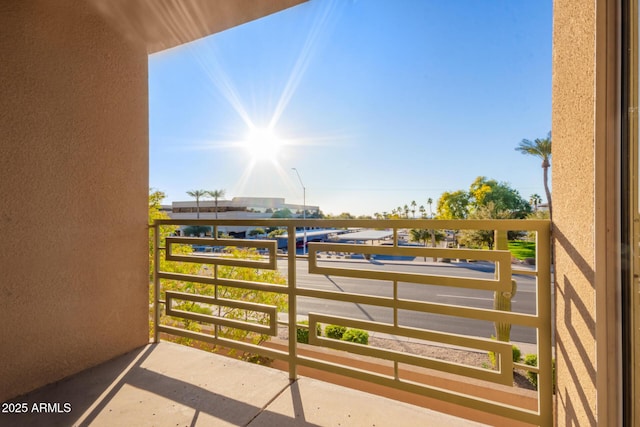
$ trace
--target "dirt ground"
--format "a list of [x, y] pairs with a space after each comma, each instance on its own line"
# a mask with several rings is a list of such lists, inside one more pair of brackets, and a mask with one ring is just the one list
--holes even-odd
[[[444, 346], [426, 344], [402, 340], [374, 337], [370, 337], [369, 341], [369, 345], [380, 348], [404, 352], [466, 365], [487, 368], [491, 363], [488, 357], [487, 353], [462, 350]], [[524, 371], [515, 370], [513, 386], [531, 390], [537, 390], [526, 377]], [[284, 339], [288, 339], [287, 328], [280, 328], [279, 333], [279, 338]]]
[[[397, 340], [373, 337], [369, 339], [369, 344], [377, 347], [406, 352], [436, 359], [449, 361], [466, 365], [480, 367], [487, 367], [491, 365], [487, 354], [478, 352], [468, 351], [442, 346], [438, 346]], [[525, 372], [521, 372], [515, 369], [513, 386], [532, 390], [536, 389], [525, 376]]]

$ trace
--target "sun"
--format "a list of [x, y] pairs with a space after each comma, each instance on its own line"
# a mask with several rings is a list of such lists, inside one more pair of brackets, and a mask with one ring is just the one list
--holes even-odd
[[284, 145], [284, 141], [277, 135], [273, 129], [269, 128], [252, 128], [245, 137], [241, 144], [254, 162], [259, 162], [268, 161], [275, 162], [279, 153]]

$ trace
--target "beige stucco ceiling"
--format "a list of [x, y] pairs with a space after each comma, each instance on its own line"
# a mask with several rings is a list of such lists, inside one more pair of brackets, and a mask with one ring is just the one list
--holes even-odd
[[148, 54], [171, 48], [282, 10], [308, 0], [90, 0], [101, 14], [107, 18], [110, 23], [134, 43], [145, 45]]

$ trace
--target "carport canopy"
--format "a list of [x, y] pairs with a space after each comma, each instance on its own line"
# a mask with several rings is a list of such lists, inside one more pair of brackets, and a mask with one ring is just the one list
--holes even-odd
[[365, 230], [357, 232], [342, 234], [335, 237], [336, 240], [343, 241], [352, 241], [354, 240], [359, 241], [382, 240], [393, 236], [393, 230]]

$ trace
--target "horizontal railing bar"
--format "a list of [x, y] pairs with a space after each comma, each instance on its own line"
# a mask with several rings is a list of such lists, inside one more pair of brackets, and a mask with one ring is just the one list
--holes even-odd
[[286, 352], [248, 343], [244, 343], [236, 340], [220, 337], [216, 338], [215, 336], [165, 325], [159, 325], [158, 331], [174, 335], [206, 342], [228, 348], [255, 353], [272, 358], [290, 362], [291, 358]]
[[522, 363], [514, 363], [514, 368], [517, 368], [535, 373], [539, 373], [539, 369], [537, 366], [533, 366]]
[[378, 229], [391, 228], [404, 228], [465, 230], [469, 229], [511, 231], [539, 231], [548, 230], [550, 226], [550, 220], [514, 219], [488, 220], [475, 220], [471, 219], [455, 220], [423, 219], [402, 219], [386, 220], [364, 219], [283, 219], [267, 218], [269, 219], [202, 219], [198, 220], [158, 219], [153, 222], [159, 225], [216, 225], [223, 226], [228, 225], [249, 226], [262, 225], [287, 227], [285, 226], [327, 228], [327, 227], [346, 228], [358, 227]]
[[205, 237], [167, 237], [166, 241], [175, 244], [202, 245], [205, 246], [235, 246], [251, 248], [273, 249], [277, 249], [276, 245], [274, 240], [253, 239], [249, 240], [243, 239], [225, 239]]
[[[179, 237], [166, 237], [166, 243], [167, 249], [165, 257], [167, 261], [197, 262], [206, 264], [221, 265], [266, 269], [273, 270], [277, 270], [277, 242], [273, 240], [255, 240], [233, 239], [201, 238]], [[226, 256], [213, 257], [196, 255], [173, 254], [171, 245], [180, 243], [193, 245], [207, 243], [211, 245], [218, 245], [239, 247], [268, 249], [269, 255], [266, 261], [251, 260], [239, 259]]]
[[428, 312], [434, 314], [448, 315], [451, 310], [455, 311], [455, 316], [495, 322], [496, 321], [515, 324], [527, 327], [539, 328], [543, 323], [538, 316], [532, 314], [520, 313], [496, 310], [435, 303], [400, 299], [397, 305], [399, 309]]
[[226, 257], [213, 257], [190, 255], [168, 255], [166, 257], [166, 261], [174, 261], [181, 262], [205, 264], [226, 266], [235, 267], [254, 268], [258, 269], [273, 270], [277, 268], [275, 264], [275, 257], [273, 262], [269, 262], [253, 260], [248, 260]]
[[513, 275], [523, 275], [536, 276], [538, 275], [538, 271], [536, 270], [531, 270], [513, 269], [512, 267], [512, 271], [511, 269]]
[[341, 292], [321, 290], [305, 288], [296, 288], [296, 294], [300, 296], [325, 299], [329, 300], [369, 305], [415, 311], [426, 313], [438, 314], [469, 318], [494, 322], [497, 321], [515, 324], [527, 327], [538, 327], [540, 322], [538, 317], [530, 314], [509, 312], [505, 311], [442, 304], [419, 301], [400, 299], [395, 300], [390, 297], [364, 295], [345, 292]]
[[464, 394], [449, 390], [405, 380], [397, 379], [393, 377], [349, 367], [330, 362], [316, 360], [305, 356], [298, 356], [298, 364], [312, 368], [358, 379], [365, 381], [406, 391], [432, 398], [505, 417], [535, 425], [541, 425], [540, 413], [506, 404], [502, 404], [482, 398]]
[[382, 271], [372, 270], [326, 267], [313, 267], [309, 265], [309, 272], [314, 274], [375, 280], [381, 280], [423, 284], [427, 285], [442, 286], [480, 290], [495, 291], [501, 291], [505, 292], [511, 290], [511, 280], [478, 279], [447, 276]]
[[[277, 307], [270, 305], [218, 298], [210, 296], [171, 291], [167, 291], [166, 295], [168, 303], [166, 307], [166, 314], [169, 316], [179, 317], [211, 324], [230, 327], [275, 336], [277, 335]], [[173, 308], [170, 302], [174, 300], [197, 302], [232, 308], [242, 309], [252, 311], [259, 312], [269, 316], [269, 324], [266, 325], [201, 313], [195, 313]]]
[[169, 316], [187, 319], [215, 325], [223, 326], [273, 336], [277, 334], [267, 325], [263, 325], [255, 323], [245, 322], [238, 320], [212, 316], [208, 315], [184, 311], [185, 310], [172, 310], [165, 313]]
[[244, 309], [268, 313], [277, 308], [272, 305], [228, 299], [224, 298], [217, 298], [213, 296], [183, 292], [173, 291], [166, 291], [166, 295], [171, 297], [172, 299], [185, 300], [215, 305], [219, 305], [228, 307]]
[[424, 256], [430, 257], [474, 259], [479, 260], [495, 262], [505, 262], [510, 265], [511, 259], [510, 251], [500, 250], [458, 249], [450, 248], [439, 248], [416, 246], [409, 247], [379, 246], [359, 244], [339, 243], [328, 243], [312, 242], [308, 244], [310, 253], [317, 252], [336, 251], [377, 255]]
[[393, 335], [419, 339], [463, 347], [470, 349], [477, 349], [499, 353], [505, 353], [507, 350], [511, 355], [511, 344], [486, 338], [479, 338], [450, 333], [439, 332], [426, 329], [421, 329], [404, 326], [398, 326], [386, 323], [348, 318], [341, 316], [332, 316], [309, 312], [309, 325], [312, 331], [316, 323], [333, 324], [338, 324], [342, 326], [348, 326]]
[[[343, 317], [318, 315], [314, 313], [309, 313], [309, 344], [345, 351], [352, 353], [389, 360], [474, 378], [506, 385], [513, 385], [512, 363], [505, 363], [509, 366], [502, 366], [502, 361], [511, 361], [511, 344], [457, 336], [447, 334], [397, 326], [367, 321], [357, 321]], [[496, 371], [411, 354], [328, 338], [319, 337], [315, 332], [317, 323], [336, 324], [361, 328], [375, 332], [381, 332], [398, 336], [421, 338], [429, 341], [449, 344], [469, 349], [486, 351], [490, 350], [502, 357], [496, 359], [501, 362], [500, 370]]]
[[274, 284], [265, 282], [245, 281], [230, 279], [224, 279], [205, 276], [195, 275], [180, 273], [158, 272], [158, 278], [162, 279], [188, 282], [192, 282], [213, 285], [232, 287], [278, 293], [288, 293], [287, 285]]
[[511, 373], [504, 369], [500, 371], [482, 368], [426, 357], [415, 355], [401, 351], [397, 351], [373, 347], [330, 338], [317, 337], [313, 342], [310, 337], [309, 344], [315, 345], [326, 348], [330, 348], [366, 356], [409, 364], [420, 367], [472, 378], [509, 386], [513, 385], [513, 377]]

